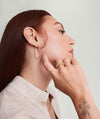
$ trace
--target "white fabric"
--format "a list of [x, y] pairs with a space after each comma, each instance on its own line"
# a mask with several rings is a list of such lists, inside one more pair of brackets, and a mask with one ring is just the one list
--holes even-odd
[[61, 119], [61, 117], [56, 95], [53, 89], [48, 86], [49, 87], [45, 90], [48, 92], [43, 91], [30, 83], [26, 80], [20, 76], [18, 74], [6, 87], [0, 94], [0, 119], [50, 119], [50, 117], [46, 104], [49, 94], [53, 96], [52, 100], [51, 101], [52, 106], [58, 118], [59, 119]]

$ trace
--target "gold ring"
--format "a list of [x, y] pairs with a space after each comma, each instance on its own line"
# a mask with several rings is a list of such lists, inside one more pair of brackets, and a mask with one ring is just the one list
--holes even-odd
[[56, 67], [57, 69], [60, 65], [64, 65], [64, 63], [57, 63]]

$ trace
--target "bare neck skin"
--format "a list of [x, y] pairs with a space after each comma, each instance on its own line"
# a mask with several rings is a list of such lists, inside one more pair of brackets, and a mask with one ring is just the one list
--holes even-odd
[[43, 65], [41, 61], [41, 57], [40, 59], [36, 59], [34, 56], [34, 46], [32, 51], [32, 46], [30, 49], [29, 47], [26, 53], [26, 57], [27, 55], [26, 60], [20, 73], [20, 76], [24, 78], [24, 79], [28, 81], [35, 86], [40, 89], [44, 91], [46, 91], [46, 89], [48, 86], [51, 80], [50, 75], [46, 70]]

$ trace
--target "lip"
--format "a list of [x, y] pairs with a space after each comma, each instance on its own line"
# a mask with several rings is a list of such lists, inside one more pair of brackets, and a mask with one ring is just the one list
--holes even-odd
[[72, 49], [68, 52], [71, 53], [73, 55], [75, 54], [73, 52], [75, 51]]

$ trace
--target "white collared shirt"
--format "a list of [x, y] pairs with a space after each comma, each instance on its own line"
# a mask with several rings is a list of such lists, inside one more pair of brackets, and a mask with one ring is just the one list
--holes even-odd
[[46, 90], [48, 92], [43, 91], [35, 86], [33, 85], [29, 82], [20, 76], [18, 75], [16, 76], [15, 76], [13, 80], [6, 86], [2, 92], [0, 92], [0, 119], [50, 119], [50, 117], [46, 104], [49, 94], [53, 97], [51, 101], [51, 104], [53, 108], [56, 115], [57, 115], [58, 119], [61, 119], [61, 117], [56, 95], [53, 89], [48, 86]]

